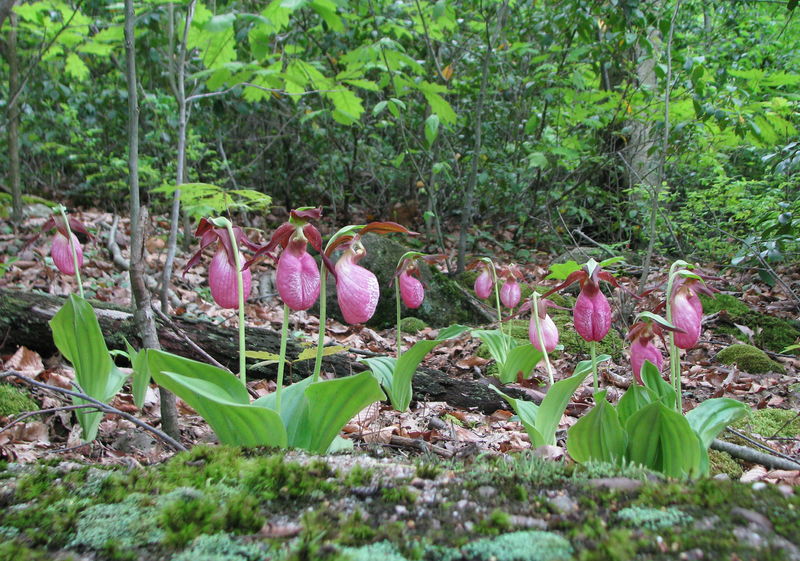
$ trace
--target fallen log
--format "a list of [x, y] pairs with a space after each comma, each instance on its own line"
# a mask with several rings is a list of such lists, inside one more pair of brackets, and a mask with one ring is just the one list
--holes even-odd
[[[64, 303], [65, 298], [46, 294], [0, 289], [0, 340], [7, 352], [23, 345], [48, 357], [57, 352], [48, 323]], [[413, 379], [414, 401], [444, 401], [455, 407], [472, 408], [488, 413], [507, 406], [488, 386], [488, 379], [482, 382], [452, 378], [444, 372], [427, 368], [419, 368]], [[238, 340], [235, 330], [197, 319], [175, 316], [170, 320], [209, 355], [225, 367], [234, 370], [238, 368]], [[125, 339], [138, 348], [139, 340], [130, 309], [99, 301], [92, 302], [109, 349], [125, 349]], [[159, 322], [159, 339], [164, 350], [198, 360], [205, 359], [171, 328]], [[260, 327], [247, 327], [246, 332], [248, 348], [277, 353], [280, 345], [280, 332]], [[324, 357], [322, 370], [340, 377], [367, 370], [347, 352]], [[297, 362], [291, 366], [289, 379], [296, 381], [310, 375], [313, 368], [313, 360]], [[276, 369], [275, 364], [247, 371], [251, 378], [275, 377]], [[289, 358], [300, 354], [301, 346], [291, 339], [287, 346]], [[504, 392], [515, 398], [530, 399], [524, 392], [507, 387]]]

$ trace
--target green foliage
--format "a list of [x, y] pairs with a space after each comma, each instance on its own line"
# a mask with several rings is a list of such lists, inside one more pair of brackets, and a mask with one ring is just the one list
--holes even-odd
[[292, 501], [302, 498], [320, 498], [334, 489], [333, 484], [325, 480], [333, 474], [327, 464], [322, 461], [315, 461], [305, 467], [295, 462], [287, 461], [280, 453], [264, 458], [245, 469], [241, 476], [243, 485], [248, 491], [261, 500], [279, 500]]
[[31, 398], [27, 392], [21, 389], [4, 382], [0, 382], [0, 417], [7, 417], [24, 412], [34, 411], [38, 410], [38, 405]]
[[724, 349], [717, 354], [716, 358], [720, 363], [730, 365], [734, 364], [746, 372], [753, 373], [784, 372], [783, 366], [769, 358], [765, 352], [753, 346], [744, 344], [734, 344]]
[[401, 318], [400, 326], [403, 333], [413, 334], [412, 335], [416, 334], [423, 329], [429, 325], [421, 319], [411, 316]]
[[528, 342], [522, 343], [517, 339], [498, 330], [473, 330], [472, 335], [481, 339], [488, 349], [491, 356], [496, 362], [498, 379], [503, 383], [509, 383], [515, 381], [519, 375], [526, 379], [542, 358], [542, 353]]
[[[531, 402], [512, 398], [504, 394], [493, 386], [489, 386], [500, 395], [512, 406], [526, 430], [534, 447], [549, 445], [555, 445], [555, 434], [561, 419], [572, 395], [593, 369], [591, 361], [583, 361], [577, 365], [572, 376], [556, 383], [550, 388], [539, 406]], [[602, 355], [596, 358], [599, 363], [610, 359], [609, 355]]]
[[[64, 357], [74, 365], [76, 382], [85, 394], [99, 401], [108, 402], [121, 389], [126, 377], [114, 364], [110, 356], [98, 321], [92, 305], [73, 293], [49, 323], [52, 331], [55, 344]], [[95, 440], [103, 413], [96, 411], [77, 410], [76, 415], [82, 428], [82, 436], [85, 441]], [[74, 404], [86, 404], [85, 399], [73, 398]]]
[[343, 556], [342, 561], [372, 561], [379, 559], [387, 561], [407, 561], [407, 558], [400, 554], [397, 550], [394, 545], [389, 542], [384, 541], [364, 546], [357, 548], [344, 548], [340, 551]]
[[418, 341], [398, 358], [388, 357], [381, 357], [360, 359], [371, 368], [371, 373], [386, 391], [395, 409], [399, 411], [406, 411], [412, 399], [412, 380], [418, 366], [429, 352], [436, 346], [445, 341], [459, 336], [470, 328], [460, 325], [453, 325], [440, 331], [436, 339]]
[[736, 428], [748, 430], [749, 432], [758, 434], [769, 439], [774, 436], [792, 438], [796, 437], [800, 432], [800, 418], [796, 412], [791, 410], [767, 408], [754, 410], [746, 417], [738, 421], [734, 425]]

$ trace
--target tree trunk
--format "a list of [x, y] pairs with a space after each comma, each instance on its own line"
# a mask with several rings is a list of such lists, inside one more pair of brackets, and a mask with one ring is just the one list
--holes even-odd
[[[176, 183], [178, 188], [174, 191], [170, 220], [170, 229], [167, 246], [167, 251], [162, 278], [160, 298], [162, 312], [169, 313], [169, 288], [176, 251], [178, 230], [181, 219], [180, 206], [181, 191], [179, 187], [185, 182], [187, 114], [187, 106], [185, 88], [186, 60], [187, 39], [194, 13], [195, 0], [191, 0], [187, 7], [184, 29], [176, 60], [172, 66], [174, 90], [178, 108], [178, 128], [176, 174]], [[174, 24], [174, 8], [170, 6], [170, 55], [174, 56], [173, 34]], [[184, 234], [188, 237], [188, 231]]]
[[23, 217], [22, 212], [23, 208], [21, 186], [19, 143], [19, 106], [18, 97], [14, 95], [20, 87], [19, 70], [19, 62], [17, 54], [17, 33], [16, 26], [18, 17], [11, 11], [9, 15], [9, 29], [5, 49], [9, 69], [8, 94], [15, 97], [10, 102], [7, 108], [7, 115], [8, 123], [7, 132], [9, 165], [8, 180], [12, 195], [12, 222], [16, 225], [20, 224]]
[[[0, 290], [0, 331], [5, 334], [8, 343], [25, 346], [47, 357], [57, 351], [51, 336], [48, 323], [64, 303], [64, 297], [13, 291]], [[417, 401], [444, 401], [455, 407], [476, 408], [487, 414], [508, 406], [489, 387], [490, 379], [476, 381], [453, 378], [444, 372], [423, 367], [418, 369], [413, 380], [414, 391], [413, 399]], [[172, 322], [212, 357], [228, 368], [238, 368], [238, 347], [234, 330], [217, 326], [204, 321], [175, 317]], [[132, 310], [97, 301], [92, 302], [109, 349], [125, 349], [125, 338], [133, 344], [141, 342], [140, 332]], [[158, 345], [166, 351], [199, 360], [204, 360], [172, 329], [156, 323], [158, 327], [156, 334]], [[323, 358], [323, 371], [341, 377], [363, 371], [367, 368], [346, 352]], [[249, 348], [277, 353], [280, 345], [280, 332], [265, 328], [247, 328], [246, 333]], [[313, 361], [302, 361], [290, 366], [291, 377], [295, 382], [312, 374]], [[275, 378], [276, 365], [249, 370], [250, 376]], [[296, 357], [303, 348], [291, 338], [287, 346], [287, 357]], [[504, 388], [505, 393], [515, 398], [531, 400], [531, 396], [520, 390]], [[535, 402], [541, 400], [534, 395]]]
[[[150, 295], [145, 283], [144, 258], [144, 227], [147, 216], [147, 208], [140, 205], [140, 198], [138, 174], [138, 122], [139, 114], [135, 56], [135, 14], [132, 0], [125, 0], [125, 21], [124, 28], [126, 59], [126, 75], [128, 98], [128, 137], [129, 149], [128, 158], [131, 216], [130, 278], [135, 310], [134, 315], [136, 327], [145, 348], [160, 348], [156, 327], [150, 303]], [[175, 396], [161, 387], [161, 422], [164, 432], [177, 440], [180, 438]]]

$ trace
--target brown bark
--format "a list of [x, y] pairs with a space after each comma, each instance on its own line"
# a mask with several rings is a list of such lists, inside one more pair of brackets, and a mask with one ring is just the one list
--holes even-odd
[[[14, 345], [23, 345], [46, 356], [57, 352], [47, 323], [65, 301], [62, 297], [24, 292], [0, 290], [0, 331], [10, 351]], [[419, 368], [413, 380], [414, 392], [413, 399], [419, 401], [444, 401], [455, 407], [476, 408], [488, 414], [507, 405], [489, 387], [489, 379], [474, 381], [451, 377], [444, 372], [427, 368]], [[219, 327], [204, 321], [175, 317], [172, 321], [210, 355], [226, 367], [236, 370], [238, 353], [236, 333], [234, 329]], [[112, 349], [123, 349], [125, 339], [136, 345], [140, 344], [139, 332], [131, 310], [101, 302], [92, 301], [108, 346]], [[339, 377], [363, 371], [367, 368], [346, 352], [323, 358], [323, 371]], [[248, 347], [255, 350], [277, 353], [279, 349], [280, 332], [263, 328], [247, 328]], [[158, 342], [163, 349], [186, 357], [202, 360], [174, 331], [158, 323]], [[313, 369], [313, 360], [296, 363], [291, 369], [291, 379], [296, 381], [310, 375]], [[277, 367], [273, 365], [249, 372], [254, 377], [275, 377]], [[289, 340], [288, 357], [296, 357], [302, 349], [295, 340]], [[515, 398], [530, 399], [524, 392], [505, 387], [504, 392]]]

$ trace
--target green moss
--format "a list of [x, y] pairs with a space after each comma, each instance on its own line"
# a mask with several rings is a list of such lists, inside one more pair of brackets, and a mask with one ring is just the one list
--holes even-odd
[[343, 480], [344, 485], [348, 487], [364, 486], [369, 484], [372, 480], [373, 474], [373, 470], [369, 468], [365, 468], [360, 465], [354, 465], [346, 474]]
[[165, 503], [159, 515], [159, 526], [163, 528], [165, 532], [163, 542], [170, 546], [182, 546], [201, 534], [212, 534], [222, 529], [224, 522], [217, 502], [196, 489], [190, 488], [174, 490], [163, 498]]
[[494, 509], [490, 514], [476, 525], [475, 530], [478, 534], [489, 535], [498, 535], [504, 532], [507, 532], [512, 529], [511, 517], [505, 512], [499, 509]]
[[716, 450], [709, 449], [708, 452], [711, 475], [724, 474], [735, 480], [740, 478], [743, 473], [742, 465], [728, 453]]
[[402, 332], [414, 335], [423, 329], [428, 326], [426, 322], [418, 318], [411, 316], [407, 317], [403, 317], [400, 322]]
[[620, 466], [611, 463], [590, 461], [576, 467], [572, 477], [577, 480], [584, 480], [601, 478], [622, 477], [644, 481], [654, 474], [650, 470], [639, 464], [627, 464]]
[[366, 516], [360, 509], [349, 516], [342, 516], [340, 526], [342, 529], [338, 539], [341, 544], [350, 546], [361, 545], [374, 540], [376, 535], [376, 530], [369, 524]]
[[4, 519], [4, 524], [15, 529], [31, 544], [52, 547], [61, 547], [69, 541], [81, 512], [90, 504], [87, 499], [65, 498], [52, 500], [49, 496], [42, 496], [39, 503], [32, 502], [20, 504], [8, 509]]
[[693, 520], [692, 517], [676, 508], [665, 508], [659, 509], [634, 506], [624, 508], [617, 513], [617, 517], [628, 525], [634, 528], [642, 528], [654, 531], [683, 524], [687, 524]]
[[435, 462], [427, 461], [415, 461], [416, 472], [416, 476], [422, 479], [434, 480], [443, 471], [441, 465]]
[[[564, 350], [569, 353], [579, 355], [588, 356], [590, 352], [590, 345], [574, 330], [571, 314], [561, 311], [551, 313], [551, 316], [559, 331], [559, 343], [564, 346]], [[606, 336], [596, 344], [597, 354], [609, 354], [615, 361], [621, 359], [624, 346], [624, 341], [614, 329], [611, 329]]]
[[[16, 541], [0, 541], [0, 560], [15, 561], [47, 561], [52, 559], [51, 553], [45, 551], [40, 551], [32, 549]], [[63, 561], [70, 561], [75, 558], [70, 556], [63, 558], [59, 558]]]
[[27, 392], [10, 384], [0, 382], [0, 417], [6, 417], [18, 414], [24, 412], [35, 411], [39, 409], [37, 403], [30, 398]]
[[783, 366], [772, 360], [761, 350], [753, 346], [744, 344], [734, 344], [719, 352], [716, 356], [716, 360], [723, 364], [734, 364], [746, 372], [753, 373], [784, 372]]
[[[751, 309], [747, 305], [731, 295], [723, 294], [718, 294], [714, 299], [704, 295], [700, 295], [704, 313], [708, 314], [724, 310], [733, 324], [745, 325], [755, 333], [753, 340], [756, 346], [775, 352], [780, 352], [788, 346], [796, 342], [800, 336], [800, 324], [796, 321], [789, 321], [766, 314], [761, 314]], [[740, 330], [733, 325], [716, 328], [719, 332], [726, 333], [738, 338], [743, 336]]]
[[734, 427], [746, 430], [751, 433], [755, 433], [767, 438], [770, 438], [774, 436], [792, 438], [796, 438], [800, 433], [800, 417], [796, 411], [780, 409], [766, 408], [768, 409], [752, 410], [749, 416], [736, 422]]
[[286, 461], [284, 454], [275, 454], [250, 463], [245, 467], [243, 475], [243, 485], [261, 500], [291, 500], [299, 498], [311, 499], [324, 497], [326, 493], [335, 490], [335, 484], [326, 480], [334, 474], [326, 462], [319, 460], [312, 461], [307, 465], [301, 465], [296, 462]]
[[638, 548], [637, 540], [634, 536], [634, 531], [622, 528], [615, 528], [610, 530], [604, 535], [602, 540], [595, 541], [593, 549], [582, 549], [578, 557], [579, 561], [627, 561], [635, 558]]
[[198, 536], [186, 550], [172, 558], [173, 561], [258, 561], [265, 558], [264, 553], [258, 545], [241, 543], [227, 534], [204, 535]]
[[402, 504], [413, 504], [416, 502], [418, 493], [407, 486], [397, 486], [395, 487], [385, 488], [381, 490], [381, 493], [383, 500], [389, 503]]
[[568, 560], [572, 558], [573, 550], [571, 544], [566, 539], [559, 535], [551, 532], [537, 531], [521, 531], [508, 533], [495, 538], [490, 538], [478, 540], [467, 545], [462, 548], [462, 554], [472, 561], [555, 561]]

